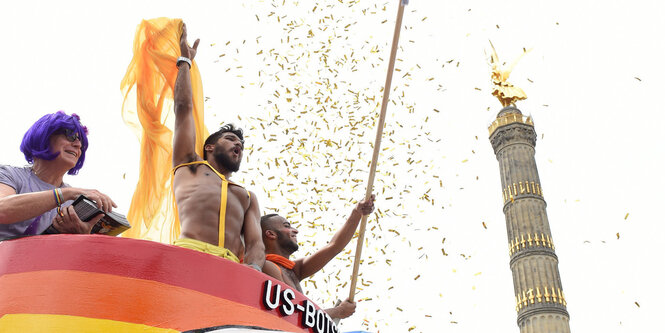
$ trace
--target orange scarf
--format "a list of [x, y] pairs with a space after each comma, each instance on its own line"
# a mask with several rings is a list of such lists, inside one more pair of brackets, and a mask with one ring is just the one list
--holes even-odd
[[282, 266], [288, 269], [293, 269], [294, 265], [295, 267], [295, 262], [292, 261], [282, 256], [275, 254], [266, 254], [266, 260], [268, 260], [274, 263]]

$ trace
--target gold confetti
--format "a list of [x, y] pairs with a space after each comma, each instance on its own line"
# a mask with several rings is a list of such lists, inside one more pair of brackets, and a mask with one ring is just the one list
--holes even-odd
[[629, 213], [626, 213], [624, 217], [624, 220], [628, 220], [627, 219], [629, 215]]
[[[255, 184], [253, 191], [264, 191], [263, 214], [281, 212], [300, 232], [300, 246], [307, 251], [315, 251], [339, 229], [334, 220], [342, 220], [364, 191], [367, 170], [370, 163], [375, 124], [383, 92], [381, 88], [345, 80], [343, 73], [352, 72], [375, 74], [384, 67], [388, 53], [384, 40], [375, 37], [363, 43], [353, 44], [358, 17], [347, 16], [333, 17], [334, 6], [355, 6], [354, 15], [374, 16], [373, 25], [392, 22], [382, 15], [387, 11], [381, 4], [360, 7], [364, 2], [348, 1], [315, 2], [303, 10], [292, 10], [297, 4], [275, 0], [269, 9], [255, 12], [261, 24], [272, 24], [284, 32], [274, 40], [241, 35], [227, 42], [220, 41], [215, 48], [220, 73], [237, 82], [236, 87], [256, 88], [266, 92], [265, 97], [251, 102], [259, 106], [255, 111], [241, 112], [243, 127], [257, 130], [247, 132], [246, 143], [247, 161], [233, 180], [243, 184]], [[426, 72], [428, 67], [398, 59], [399, 74], [393, 81], [388, 119], [393, 105], [410, 112], [409, 117], [386, 122], [374, 187], [385, 203], [369, 217], [366, 235], [366, 253], [360, 263], [369, 269], [400, 269], [395, 254], [412, 245], [404, 230], [412, 230], [412, 214], [419, 212], [438, 212], [450, 203], [442, 203], [446, 191], [457, 188], [437, 170], [442, 154], [421, 154], [417, 152], [435, 150], [444, 137], [436, 131], [437, 118], [443, 115], [443, 105], [416, 111], [415, 100], [410, 97], [408, 85], [415, 81], [439, 92], [446, 91], [439, 74]], [[325, 267], [325, 273], [310, 278], [330, 292], [348, 287], [344, 270], [352, 264], [354, 251], [349, 248]], [[364, 279], [361, 268], [359, 289], [378, 300], [374, 284]], [[423, 260], [433, 254], [419, 244], [412, 246]], [[237, 66], [251, 57], [260, 62], [258, 67], [246, 68]], [[308, 283], [313, 300], [324, 302], [325, 294], [311, 289], [313, 282]], [[256, 48], [237, 47], [241, 40], [256, 40]], [[449, 259], [443, 234], [439, 234], [443, 259]], [[220, 95], [212, 95], [208, 107], [215, 108]], [[403, 314], [413, 314], [414, 309], [401, 303]], [[411, 196], [421, 199], [419, 208], [409, 203]], [[458, 60], [436, 62], [462, 67]], [[428, 24], [434, 21], [421, 17], [421, 21], [415, 20], [415, 24]], [[402, 170], [409, 175], [409, 183], [399, 176]], [[438, 228], [425, 226], [432, 233], [443, 233]], [[368, 318], [364, 325], [375, 322], [375, 318]], [[339, 48], [342, 44], [359, 46]], [[394, 290], [392, 285], [381, 290]], [[312, 253], [300, 253], [299, 258]], [[401, 326], [401, 331], [413, 324]], [[422, 331], [413, 325], [413, 331]]]

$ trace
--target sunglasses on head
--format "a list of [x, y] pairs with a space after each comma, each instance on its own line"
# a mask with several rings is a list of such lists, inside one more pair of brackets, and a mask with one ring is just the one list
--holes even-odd
[[69, 142], [73, 142], [77, 140], [81, 141], [81, 139], [78, 132], [77, 131], [65, 128], [66, 129], [61, 129], [54, 132], [54, 134], [63, 134], [65, 137]]

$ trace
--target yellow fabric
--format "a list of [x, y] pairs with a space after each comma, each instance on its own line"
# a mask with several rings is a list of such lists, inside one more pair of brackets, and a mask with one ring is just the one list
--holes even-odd
[[223, 180], [221, 189], [219, 217], [218, 234], [219, 242], [218, 246], [222, 247], [225, 246], [224, 239], [225, 241], [225, 222], [226, 210], [228, 194], [228, 181]]
[[213, 255], [233, 261], [237, 263], [240, 262], [238, 258], [234, 253], [227, 249], [222, 247], [213, 245], [205, 242], [193, 239], [186, 238], [182, 238], [174, 241], [174, 245], [185, 248], [202, 252]]
[[77, 332], [94, 333], [119, 332], [134, 333], [178, 333], [179, 331], [172, 329], [153, 327], [141, 324], [123, 322], [105, 319], [91, 318], [66, 315], [44, 314], [6, 314], [0, 318], [0, 332], [17, 332], [28, 333], [33, 332], [37, 333], [48, 332], [54, 333], [58, 332], [67, 333]]
[[[182, 24], [182, 19], [157, 18], [149, 20], [143, 20], [137, 29], [133, 47], [134, 56], [121, 83], [121, 90], [123, 94], [122, 116], [126, 124], [135, 132], [141, 143], [140, 155], [139, 180], [134, 193], [127, 217], [134, 227], [123, 233], [124, 237], [152, 239], [170, 243], [179, 236], [179, 233], [169, 233], [173, 228], [174, 217], [172, 203], [172, 185], [169, 180], [172, 163], [172, 143], [174, 118], [173, 105], [173, 92], [177, 73], [176, 60], [180, 54], [179, 43]], [[209, 135], [204, 123], [203, 110], [203, 96], [201, 78], [197, 64], [194, 62], [190, 71], [193, 97], [193, 114], [196, 130], [196, 152], [202, 156], [204, 139]]]
[[[226, 213], [228, 185], [229, 183], [233, 185], [240, 186], [227, 180], [225, 176], [212, 167], [206, 160], [200, 160], [181, 164], [173, 168], [172, 172], [174, 177], [177, 169], [181, 167], [197, 164], [203, 164], [210, 168], [215, 174], [219, 176], [222, 181], [220, 193], [219, 225], [218, 236], [218, 247], [224, 247], [225, 227], [225, 219]], [[172, 233], [178, 235], [180, 234], [180, 223], [178, 210], [174, 199], [175, 222], [173, 225]], [[247, 191], [249, 197], [251, 192]], [[173, 178], [171, 183], [173, 184]]]

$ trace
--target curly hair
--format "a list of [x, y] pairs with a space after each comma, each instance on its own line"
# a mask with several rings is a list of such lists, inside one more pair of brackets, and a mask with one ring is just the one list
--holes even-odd
[[87, 128], [80, 123], [80, 118], [77, 114], [67, 115], [64, 111], [59, 111], [54, 113], [44, 115], [31, 126], [25, 134], [21, 143], [20, 148], [24, 155], [27, 162], [32, 164], [35, 158], [46, 160], [54, 160], [60, 153], [51, 151], [50, 142], [50, 138], [56, 131], [64, 129], [69, 129], [77, 132], [81, 143], [81, 154], [75, 166], [66, 173], [73, 175], [77, 174], [84, 164], [85, 154], [88, 147], [88, 141], [87, 136], [88, 132]]

